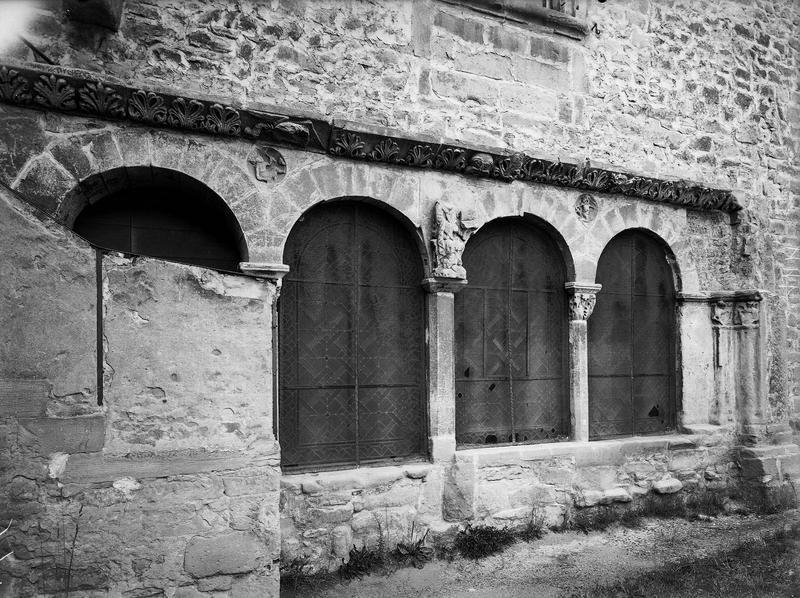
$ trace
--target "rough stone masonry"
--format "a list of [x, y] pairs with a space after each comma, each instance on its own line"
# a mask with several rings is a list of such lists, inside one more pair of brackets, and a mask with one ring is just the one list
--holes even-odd
[[[640, 500], [643, 495], [763, 488], [795, 483], [800, 473], [800, 320], [800, 5], [791, 1], [585, 0], [572, 14], [516, 9], [521, 3], [442, 0], [281, 0], [231, 3], [166, 0], [91, 0], [78, 10], [75, 2], [44, 1], [34, 9], [25, 36], [41, 54], [18, 42], [0, 53], [0, 523], [14, 522], [2, 546], [14, 554], [0, 564], [0, 595], [148, 596], [278, 596], [280, 565], [304, 557], [316, 569], [335, 568], [353, 547], [406, 540], [412, 526], [443, 538], [468, 521], [522, 526], [535, 511], [556, 525], [570, 509]], [[424, 451], [413, 458], [335, 468], [282, 469], [278, 414], [280, 333], [276, 331], [286, 241], [296, 223], [321, 203], [353, 198], [393, 215], [419, 249], [425, 277]], [[555, 442], [464, 446], [456, 443], [454, 297], [469, 285], [459, 261], [466, 245], [488, 223], [514, 216], [545, 230], [565, 258], [569, 434]], [[663, 245], [675, 278], [675, 428], [659, 434], [588, 440], [593, 399], [588, 390], [587, 322], [602, 290], [595, 277], [602, 252], [614, 237], [627, 230], [643, 231]], [[234, 216], [242, 260], [237, 273], [99, 249], [71, 231], [82, 211], [143, 181], [150, 185], [193, 184]]]

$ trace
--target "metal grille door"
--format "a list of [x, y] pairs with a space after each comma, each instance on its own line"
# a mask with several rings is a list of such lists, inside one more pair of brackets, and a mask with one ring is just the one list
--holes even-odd
[[423, 274], [419, 256], [407, 232], [393, 219], [374, 207], [354, 202], [340, 202], [313, 209], [293, 228], [283, 256], [291, 271], [284, 279], [280, 302], [280, 413], [279, 428], [283, 466], [352, 464], [411, 455], [421, 451], [423, 423], [421, 400], [423, 388]]
[[588, 324], [589, 392], [590, 437], [596, 439], [616, 436], [665, 432], [673, 428], [675, 419], [674, 292], [671, 269], [663, 249], [657, 242], [644, 234], [633, 231], [616, 236], [604, 250], [598, 266], [597, 282], [603, 285]]
[[566, 322], [563, 261], [557, 248], [546, 235], [520, 220], [503, 220], [484, 226], [468, 243], [462, 258], [470, 285], [456, 295], [456, 437], [458, 445], [541, 441], [565, 436], [568, 432], [566, 372], [565, 367]]

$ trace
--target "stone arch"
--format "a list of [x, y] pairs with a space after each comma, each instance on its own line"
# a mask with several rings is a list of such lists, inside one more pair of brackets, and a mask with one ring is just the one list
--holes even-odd
[[686, 237], [682, 233], [686, 225], [686, 214], [684, 209], [634, 200], [629, 200], [624, 204], [602, 211], [590, 230], [592, 241], [585, 246], [583, 258], [579, 266], [579, 274], [582, 280], [594, 281], [600, 256], [605, 248], [612, 239], [624, 231], [634, 229], [642, 231], [659, 242], [665, 251], [672, 268], [676, 292], [693, 292], [699, 290], [699, 280]]
[[367, 196], [353, 195], [351, 196], [341, 196], [316, 202], [304, 209], [294, 220], [291, 226], [286, 228], [285, 232], [282, 236], [280, 247], [280, 253], [282, 257], [286, 242], [294, 226], [302, 219], [305, 214], [322, 205], [334, 203], [340, 201], [361, 202], [375, 207], [388, 214], [397, 221], [409, 235], [418, 251], [425, 276], [429, 276], [431, 272], [431, 263], [429, 251], [426, 245], [421, 229], [412, 222], [408, 215], [396, 207], [383, 201]]
[[[670, 245], [661, 235], [650, 229], [642, 227], [630, 227], [617, 232], [614, 236], [607, 240], [603, 248], [604, 249], [617, 237], [622, 234], [630, 231], [634, 231], [643, 234], [656, 242], [664, 252], [668, 262], [672, 276], [673, 288], [677, 294], [683, 290], [681, 270], [680, 265], [674, 251]], [[596, 271], [602, 251], [595, 262], [595, 279], [596, 277]]]
[[571, 281], [575, 280], [576, 273], [575, 264], [571, 250], [567, 242], [559, 229], [549, 221], [542, 217], [526, 211], [523, 215], [519, 216], [513, 214], [506, 216], [497, 217], [482, 223], [473, 233], [473, 235], [486, 226], [497, 221], [506, 219], [519, 220], [531, 225], [540, 230], [555, 244], [561, 256], [564, 268], [566, 281]]
[[201, 183], [224, 202], [235, 218], [240, 228], [250, 261], [262, 260], [266, 221], [265, 206], [256, 182], [247, 170], [246, 160], [233, 151], [229, 142], [165, 130], [144, 129], [132, 127], [88, 132], [61, 138], [49, 145], [42, 154], [32, 159], [22, 172], [17, 185], [27, 196], [35, 189], [32, 200], [36, 207], [69, 228], [83, 207], [124, 188], [144, 170], [152, 169], [154, 179], [165, 177], [167, 181], [181, 175]]
[[425, 227], [420, 221], [431, 217], [420, 210], [418, 174], [410, 175], [385, 166], [352, 162], [334, 161], [329, 158], [322, 158], [317, 162], [288, 173], [274, 189], [275, 199], [270, 202], [271, 208], [268, 220], [268, 228], [272, 259], [264, 261], [279, 262], [282, 258], [285, 244], [290, 231], [296, 222], [312, 207], [321, 203], [341, 199], [351, 199], [370, 202], [393, 215], [412, 233], [424, 259], [426, 275], [430, 273], [430, 253], [420, 229]]
[[[238, 263], [249, 261], [249, 249], [239, 222], [230, 207], [215, 193], [204, 184], [178, 171], [152, 167], [124, 167], [92, 175], [67, 196], [64, 203], [70, 207], [69, 212], [61, 212], [62, 223], [95, 244], [103, 244], [94, 237], [98, 232], [105, 238], [107, 228], [103, 225], [102, 230], [93, 226], [87, 231], [82, 231], [81, 221], [85, 222], [84, 214], [91, 220], [97, 217], [88, 215], [99, 207], [102, 214], [100, 222], [117, 213], [114, 206], [119, 204], [128, 218], [133, 210], [134, 218], [150, 220], [157, 214], [167, 214], [170, 219], [177, 217], [184, 224], [200, 214], [206, 221], [199, 243], [220, 241], [219, 251], [225, 254], [225, 269], [238, 269]], [[99, 194], [96, 198], [86, 194], [88, 188]], [[150, 254], [145, 249], [135, 250], [147, 255], [163, 255], [159, 253]], [[148, 206], [144, 212], [137, 206], [143, 203]], [[205, 245], [200, 253], [205, 254], [209, 246]], [[113, 188], [102, 196], [102, 189]], [[184, 237], [182, 243], [183, 250], [188, 239]], [[159, 247], [163, 241], [154, 238]], [[170, 209], [167, 205], [171, 200], [174, 207]], [[205, 237], [211, 230], [214, 237]], [[109, 247], [127, 251], [119, 246]], [[103, 183], [112, 180], [113, 186]], [[205, 258], [200, 261], [190, 263], [205, 263]]]

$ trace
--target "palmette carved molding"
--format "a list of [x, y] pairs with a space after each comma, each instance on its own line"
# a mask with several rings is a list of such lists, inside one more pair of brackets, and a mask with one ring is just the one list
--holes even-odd
[[593, 167], [587, 162], [580, 164], [538, 158], [519, 153], [504, 154], [484, 151], [452, 144], [431, 142], [349, 130], [319, 118], [306, 118], [231, 106], [222, 102], [153, 91], [90, 78], [88, 73], [60, 67], [46, 67], [36, 70], [26, 67], [0, 65], [0, 101], [4, 103], [114, 120], [125, 120], [161, 127], [170, 127], [204, 134], [238, 137], [325, 153], [335, 157], [421, 169], [430, 169], [509, 182], [518, 181], [538, 183], [598, 192], [611, 193], [699, 209], [735, 212], [743, 209], [731, 191], [712, 188], [680, 180], [665, 180]]

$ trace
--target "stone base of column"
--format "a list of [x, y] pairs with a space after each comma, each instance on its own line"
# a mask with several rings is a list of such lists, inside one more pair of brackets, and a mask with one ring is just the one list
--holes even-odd
[[800, 447], [792, 443], [751, 447], [740, 447], [738, 460], [742, 470], [743, 482], [749, 486], [760, 486], [764, 487], [777, 486], [785, 483], [800, 481]]
[[448, 462], [452, 461], [456, 450], [456, 440], [454, 435], [442, 435], [438, 436], [433, 436], [429, 437], [430, 456], [434, 463]]

